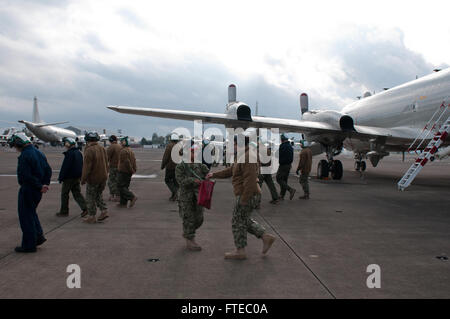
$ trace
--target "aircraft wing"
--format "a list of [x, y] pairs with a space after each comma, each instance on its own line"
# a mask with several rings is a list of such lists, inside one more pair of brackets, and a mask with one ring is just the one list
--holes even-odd
[[297, 132], [316, 132], [320, 130], [327, 132], [334, 129], [331, 125], [325, 123], [277, 118], [252, 116], [252, 122], [246, 121], [238, 120], [227, 114], [223, 113], [196, 112], [190, 111], [171, 110], [154, 108], [145, 108], [121, 106], [108, 106], [108, 108], [120, 113], [140, 115], [173, 119], [182, 120], [201, 120], [206, 123], [210, 123], [221, 124], [232, 127], [278, 128], [282, 131]]
[[140, 115], [181, 120], [201, 120], [206, 123], [222, 124], [229, 127], [240, 127], [245, 128], [249, 127], [262, 128], [278, 128], [283, 132], [291, 132], [306, 133], [310, 135], [332, 135], [348, 137], [354, 139], [368, 140], [376, 138], [383, 138], [387, 143], [394, 144], [407, 144], [413, 141], [418, 133], [418, 129], [404, 128], [398, 128], [390, 129], [375, 127], [355, 125], [355, 131], [342, 131], [338, 124], [334, 125], [324, 122], [309, 121], [268, 117], [252, 116], [252, 121], [246, 121], [238, 120], [231, 115], [223, 113], [214, 113], [189, 111], [173, 110], [154, 108], [146, 108], [122, 106], [108, 106], [108, 108], [120, 113]]

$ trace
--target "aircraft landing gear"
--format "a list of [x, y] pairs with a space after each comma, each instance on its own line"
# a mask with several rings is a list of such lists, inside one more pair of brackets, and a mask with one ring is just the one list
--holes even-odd
[[317, 173], [317, 177], [320, 179], [324, 179], [329, 177], [329, 176], [331, 172], [331, 178], [334, 180], [341, 180], [343, 176], [343, 166], [341, 161], [339, 160], [335, 160], [329, 161], [325, 160], [321, 160], [318, 164]]
[[327, 151], [327, 160], [322, 160], [318, 163], [317, 172], [317, 178], [321, 179], [325, 179], [329, 177], [330, 173], [333, 180], [341, 180], [343, 176], [343, 166], [341, 160], [334, 160], [333, 157], [339, 154], [341, 150], [339, 150], [328, 148]]
[[367, 166], [365, 161], [363, 160], [363, 156], [360, 154], [356, 154], [355, 157], [355, 163], [354, 165], [355, 171], [359, 171], [364, 172], [366, 170]]

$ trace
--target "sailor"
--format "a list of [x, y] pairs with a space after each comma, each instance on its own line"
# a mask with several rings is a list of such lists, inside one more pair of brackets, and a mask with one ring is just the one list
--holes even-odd
[[170, 140], [165, 149], [161, 165], [161, 170], [165, 169], [165, 182], [171, 193], [170, 201], [177, 201], [177, 193], [179, 185], [178, 184], [175, 175], [175, 171], [176, 165], [173, 160], [171, 154], [173, 147], [178, 143], [179, 139], [178, 135], [175, 133], [171, 133]]
[[[232, 229], [236, 250], [234, 251], [225, 253], [225, 259], [246, 259], [247, 233], [250, 233], [262, 240], [263, 244], [262, 254], [266, 254], [274, 242], [275, 237], [266, 233], [264, 228], [251, 218], [251, 214], [254, 207], [253, 201], [256, 194], [261, 193], [257, 182], [258, 172], [258, 165], [255, 153], [251, 156], [249, 145], [249, 137], [245, 135], [244, 140], [245, 147], [243, 152], [237, 152], [238, 156], [241, 156], [232, 166], [218, 172], [208, 174], [206, 179], [215, 178], [227, 178], [232, 177], [232, 181], [235, 200], [232, 222]], [[233, 144], [236, 151], [238, 148], [237, 138], [236, 137]]]
[[[98, 142], [100, 138], [97, 132], [92, 131], [85, 134], [85, 140], [87, 144], [84, 151], [84, 161], [81, 180], [82, 185], [87, 184], [86, 189], [86, 200], [88, 213], [88, 217], [83, 220], [85, 222], [91, 224], [101, 221], [109, 217], [108, 214], [107, 207], [102, 197], [106, 184], [109, 169], [106, 150]], [[101, 212], [100, 216], [96, 219], [97, 206]]]
[[120, 199], [120, 195], [118, 187], [118, 170], [119, 154], [122, 148], [118, 143], [118, 138], [114, 135], [109, 136], [110, 145], [107, 150], [108, 161], [109, 165], [109, 172], [108, 185], [110, 193], [109, 201], [118, 202]]
[[133, 207], [138, 199], [129, 189], [130, 184], [132, 175], [136, 173], [137, 169], [136, 165], [136, 161], [134, 153], [129, 146], [129, 140], [128, 136], [120, 138], [120, 141], [122, 148], [119, 154], [118, 171], [118, 186], [120, 194], [120, 203], [117, 205], [120, 207], [127, 207], [128, 201], [130, 201], [129, 208]]
[[20, 186], [18, 197], [18, 211], [20, 226], [23, 233], [22, 242], [21, 246], [15, 248], [15, 252], [26, 253], [36, 252], [36, 247], [43, 244], [46, 240], [36, 211], [43, 194], [49, 190], [49, 186], [52, 173], [52, 170], [47, 161], [45, 155], [34, 147], [28, 137], [23, 133], [16, 133], [9, 138], [8, 143], [11, 148], [14, 147], [20, 154], [18, 161], [17, 172], [18, 182]]
[[281, 143], [279, 149], [279, 167], [277, 172], [276, 179], [280, 187], [280, 200], [284, 200], [284, 197], [287, 190], [290, 194], [290, 200], [292, 200], [295, 194], [296, 190], [288, 185], [288, 181], [289, 175], [293, 160], [293, 148], [287, 137], [283, 133], [281, 136]]
[[312, 162], [312, 152], [307, 141], [303, 140], [301, 141], [302, 149], [300, 153], [299, 163], [296, 171], [297, 175], [300, 173], [299, 181], [302, 187], [305, 195], [298, 198], [302, 199], [309, 199], [310, 192], [309, 189], [309, 183], [308, 181], [311, 170]]
[[[258, 178], [258, 183], [261, 189], [264, 182], [265, 182], [270, 192], [272, 200], [271, 199], [270, 204], [277, 204], [279, 196], [277, 191], [271, 174], [264, 170], [269, 169], [272, 164], [272, 162], [270, 161], [266, 163], [260, 163], [260, 170]], [[257, 209], [260, 207], [261, 199], [261, 194], [256, 195], [256, 204], [255, 208]], [[269, 144], [266, 144], [267, 150], [267, 156], [271, 156], [271, 148]]]
[[187, 250], [198, 251], [202, 248], [196, 243], [195, 238], [196, 230], [203, 224], [203, 207], [197, 204], [197, 198], [200, 184], [202, 179], [204, 179], [209, 171], [208, 167], [201, 163], [195, 163], [195, 151], [200, 147], [195, 144], [191, 146], [191, 160], [189, 164], [183, 161], [180, 164], [176, 165], [175, 174], [178, 185], [179, 183], [178, 196], [179, 214], [183, 221], [183, 236], [186, 240], [186, 246]]
[[83, 164], [83, 157], [80, 151], [77, 147], [74, 139], [65, 137], [63, 140], [64, 145], [67, 150], [64, 153], [64, 159], [59, 174], [58, 181], [62, 183], [61, 194], [61, 206], [60, 210], [55, 216], [62, 217], [68, 216], [69, 212], [69, 194], [71, 191], [75, 200], [78, 204], [82, 211], [81, 216], [83, 217], [87, 215], [87, 208], [85, 200], [81, 192], [80, 177], [81, 179]]

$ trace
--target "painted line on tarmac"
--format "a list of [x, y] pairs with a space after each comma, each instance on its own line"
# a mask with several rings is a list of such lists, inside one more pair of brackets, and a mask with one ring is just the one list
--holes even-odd
[[319, 282], [323, 287], [333, 298], [333, 299], [337, 299], [336, 297], [330, 290], [320, 279], [306, 263], [297, 253], [293, 248], [282, 236], [267, 219], [258, 212], [257, 211], [257, 215], [258, 215], [264, 220], [266, 224], [270, 226], [272, 229], [277, 235], [292, 252], [303, 264], [307, 269]]
[[157, 178], [157, 175], [156, 174], [153, 174], [149, 175], [134, 175], [133, 174], [132, 179], [146, 179], [146, 178], [150, 179]]

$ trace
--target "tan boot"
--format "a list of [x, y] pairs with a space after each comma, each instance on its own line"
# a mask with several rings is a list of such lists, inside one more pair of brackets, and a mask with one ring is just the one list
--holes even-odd
[[102, 221], [109, 217], [108, 212], [109, 211], [105, 210], [104, 211], [103, 210], [97, 220], [100, 221]]
[[129, 208], [130, 208], [134, 206], [138, 198], [136, 196], [130, 201]]
[[272, 235], [268, 234], [264, 234], [261, 239], [262, 239], [263, 243], [263, 248], [262, 253], [265, 254], [266, 254], [272, 245], [276, 238]]
[[187, 244], [186, 246], [188, 250], [195, 251], [200, 251], [201, 249], [201, 247], [196, 243], [194, 239], [191, 240], [187, 239], [186, 240], [186, 244]]
[[244, 248], [239, 248], [234, 251], [225, 253], [224, 259], [228, 259], [242, 260], [246, 259], [246, 255], [245, 250]]
[[96, 217], [91, 215], [86, 218], [84, 220], [83, 218], [83, 222], [90, 224], [92, 224], [96, 223]]

